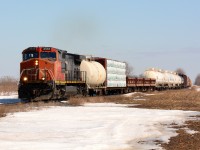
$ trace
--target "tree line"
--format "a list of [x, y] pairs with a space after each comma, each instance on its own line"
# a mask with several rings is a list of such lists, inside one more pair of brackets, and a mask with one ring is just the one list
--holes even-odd
[[5, 77], [0, 77], [0, 92], [3, 93], [13, 92], [17, 92], [18, 88], [18, 80], [16, 78], [8, 76], [3, 76]]

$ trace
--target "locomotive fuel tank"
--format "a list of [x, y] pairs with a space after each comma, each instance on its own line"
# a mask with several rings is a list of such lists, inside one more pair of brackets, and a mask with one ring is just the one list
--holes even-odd
[[81, 62], [80, 69], [81, 71], [85, 71], [87, 75], [85, 76], [87, 76], [86, 81], [87, 84], [92, 87], [92, 86], [96, 86], [100, 85], [104, 83], [106, 79], [106, 72], [103, 66], [99, 63], [95, 61], [88, 61], [84, 60]]

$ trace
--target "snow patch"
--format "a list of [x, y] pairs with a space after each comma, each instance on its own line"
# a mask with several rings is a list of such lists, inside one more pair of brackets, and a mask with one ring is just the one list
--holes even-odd
[[145, 101], [147, 99], [143, 99], [137, 98], [132, 100], [139, 101]]
[[131, 92], [133, 93], [124, 94], [124, 96], [129, 97], [136, 95], [134, 94], [138, 94], [138, 93], [143, 95], [144, 96], [151, 96], [156, 94], [151, 94], [139, 92]]
[[196, 131], [195, 131], [188, 128], [184, 128], [184, 130], [187, 132], [185, 133], [191, 134], [195, 134], [200, 132]]
[[18, 98], [18, 94], [14, 93], [15, 94], [6, 95], [2, 94], [0, 97], [0, 99], [9, 99]]
[[18, 94], [16, 93], [12, 93], [11, 95], [7, 95], [3, 94], [0, 96], [0, 104], [4, 104], [17, 103], [22, 101], [19, 99], [18, 98]]
[[148, 96], [152, 96], [157, 94], [145, 94], [144, 92], [144, 95]]
[[133, 96], [133, 95], [137, 93], [135, 92], [132, 93], [124, 94], [124, 96], [129, 97]]
[[170, 123], [174, 123], [181, 125], [192, 116], [198, 115], [199, 113], [190, 111], [168, 110], [160, 110], [131, 108], [127, 105], [107, 103], [94, 103], [90, 104], [85, 104], [84, 106], [72, 107], [64, 107], [58, 106], [36, 111], [15, 113], [6, 117], [0, 119], [0, 141], [1, 149], [5, 149], [26, 150], [26, 149], [33, 150], [53, 150], [57, 149], [74, 150], [89, 150], [87, 149], [104, 150], [129, 149], [160, 149], [162, 148], [154, 143], [155, 140], [159, 140], [164, 142], [168, 142], [171, 136], [176, 136], [176, 129], [170, 128]]
[[59, 102], [67, 104], [69, 102], [67, 101], [61, 101]]

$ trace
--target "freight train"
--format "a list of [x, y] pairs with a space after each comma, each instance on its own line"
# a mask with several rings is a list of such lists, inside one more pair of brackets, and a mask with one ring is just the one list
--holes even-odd
[[110, 59], [97, 57], [88, 57], [84, 55], [73, 54], [66, 51], [51, 47], [29, 47], [22, 52], [23, 61], [20, 64], [20, 80], [19, 84], [18, 93], [20, 99], [36, 100], [60, 99], [64, 99], [70, 96], [75, 95], [106, 95], [122, 93], [126, 93], [134, 91], [140, 91], [169, 89], [186, 88], [191, 86], [191, 80], [186, 75], [173, 72], [156, 69], [152, 68], [145, 71], [144, 74], [144, 78], [129, 77], [126, 75], [126, 71], [127, 67], [125, 62], [122, 62]]

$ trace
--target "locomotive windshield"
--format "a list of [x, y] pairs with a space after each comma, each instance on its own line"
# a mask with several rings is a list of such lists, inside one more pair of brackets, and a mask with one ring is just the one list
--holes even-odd
[[38, 53], [36, 52], [28, 52], [23, 54], [23, 59], [24, 61], [32, 58], [38, 58]]
[[56, 59], [56, 53], [54, 52], [41, 52], [40, 55], [41, 58], [45, 58]]

